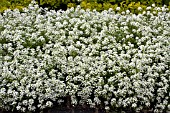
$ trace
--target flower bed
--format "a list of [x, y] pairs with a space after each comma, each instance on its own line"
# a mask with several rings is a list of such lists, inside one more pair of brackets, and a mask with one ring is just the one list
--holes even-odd
[[21, 13], [17, 9], [13, 11], [7, 9], [0, 17], [0, 107], [7, 110], [17, 110], [23, 112], [41, 110], [53, 106], [53, 103], [62, 104], [66, 102], [64, 98], [70, 96], [72, 106], [88, 104], [91, 108], [102, 106], [108, 111], [113, 109], [119, 111], [123, 109], [133, 110], [137, 112], [143, 110], [150, 110], [156, 112], [164, 112], [170, 109], [169, 89], [170, 79], [170, 13], [166, 7], [150, 9], [138, 15], [132, 14], [128, 11], [120, 13], [115, 13], [112, 9], [106, 10], [100, 13], [96, 11], [83, 10], [78, 6], [76, 9], [72, 8], [65, 11], [50, 11], [41, 8], [37, 5], [33, 3]]

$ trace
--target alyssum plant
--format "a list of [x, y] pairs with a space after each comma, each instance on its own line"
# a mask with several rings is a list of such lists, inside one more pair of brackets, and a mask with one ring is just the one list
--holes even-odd
[[53, 102], [63, 103], [62, 97], [71, 96], [71, 101], [72, 105], [80, 105], [87, 104], [93, 107], [104, 105], [106, 110], [120, 110], [129, 109], [138, 112], [142, 110], [151, 110], [154, 112], [164, 112], [170, 109], [170, 101], [169, 97], [170, 87], [170, 26], [170, 13], [166, 7], [152, 7], [152, 14], [149, 6], [143, 13], [137, 15], [133, 14], [128, 11], [120, 13], [115, 13], [112, 9], [106, 10], [100, 13], [96, 11], [83, 10], [79, 7], [69, 9], [65, 11], [50, 11], [40, 8], [37, 4], [31, 3], [28, 8], [24, 8], [22, 13], [17, 10], [12, 11], [9, 9], [0, 15], [0, 107], [7, 110], [16, 110], [24, 112], [30, 111], [41, 110], [45, 108], [53, 106]]

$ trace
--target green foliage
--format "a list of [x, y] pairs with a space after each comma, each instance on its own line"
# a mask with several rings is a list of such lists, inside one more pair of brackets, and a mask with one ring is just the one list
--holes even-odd
[[150, 5], [154, 3], [157, 4], [164, 4], [168, 5], [169, 4], [169, 0], [81, 0], [87, 2], [91, 2], [104, 3], [108, 2], [111, 3], [120, 3], [125, 1], [127, 4], [133, 2], [139, 2], [146, 5]]
[[[36, 1], [40, 6], [41, 7], [46, 7], [50, 9], [54, 9], [57, 10], [61, 9], [65, 10], [68, 8], [75, 7], [78, 5], [79, 5], [84, 9], [88, 9], [92, 10], [95, 9], [98, 11], [109, 10], [107, 9], [111, 8], [114, 10], [116, 10], [117, 7], [120, 7], [122, 9], [119, 11], [124, 11], [128, 9], [129, 10], [133, 13], [139, 13], [141, 12], [137, 10], [139, 6], [140, 7], [143, 9], [144, 9], [148, 6], [150, 6], [153, 4], [155, 4], [157, 6], [161, 6], [165, 4], [167, 5], [170, 10], [170, 4], [169, 0], [36, 0]], [[11, 9], [15, 9], [16, 8], [21, 9], [24, 7], [28, 6], [28, 4], [32, 1], [30, 0], [0, 0], [3, 2], [0, 2], [0, 12], [1, 12], [9, 8]]]
[[[137, 13], [135, 14], [143, 12], [147, 7], [153, 5], [151, 4], [155, 4], [157, 6], [161, 6], [162, 4], [162, 0], [156, 0], [152, 2], [151, 0], [146, 1], [142, 0], [128, 0], [117, 3], [115, 3], [119, 1], [117, 0], [102, 0], [105, 2], [101, 3], [100, 1], [96, 0], [83, 0], [80, 4], [80, 6], [84, 9], [88, 9], [92, 10], [95, 9], [100, 12], [100, 11], [107, 10], [110, 8], [111, 8], [116, 11], [116, 8], [119, 7], [120, 7], [120, 10], [116, 12], [121, 12], [123, 11], [130, 10], [131, 13]], [[69, 3], [67, 6], [68, 8], [72, 7], [76, 7], [77, 4], [73, 3]], [[170, 3], [168, 6], [169, 10], [170, 8]], [[140, 6], [141, 10], [138, 9]], [[141, 1], [142, 2], [137, 2], [137, 1]]]
[[55, 9], [56, 10], [61, 9], [66, 10], [67, 9], [67, 5], [69, 5], [69, 7], [72, 7], [76, 5], [74, 4], [80, 3], [76, 0], [35, 0], [38, 1], [40, 6], [49, 8], [50, 9]]
[[68, 3], [69, 0], [40, 0], [40, 1], [39, 5], [42, 6], [46, 5], [51, 7], [52, 8], [56, 8], [60, 6], [61, 4], [65, 4]]
[[12, 9], [12, 10], [16, 8], [20, 9], [20, 10], [24, 7], [28, 6], [31, 2], [31, 0], [1, 0], [0, 5], [0, 12], [2, 12], [7, 9]]

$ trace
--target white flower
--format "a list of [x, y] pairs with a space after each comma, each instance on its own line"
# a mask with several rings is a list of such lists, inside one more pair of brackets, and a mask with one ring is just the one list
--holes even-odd
[[46, 104], [47, 107], [50, 107], [54, 104], [50, 101], [47, 101]]
[[138, 104], [134, 103], [132, 105], [133, 108], [137, 107], [137, 105]]
[[34, 101], [33, 99], [29, 99], [28, 102], [29, 105], [31, 105], [35, 102]]
[[152, 4], [152, 7], [155, 7], [155, 4]]
[[116, 10], [119, 11], [120, 9], [120, 7], [117, 7]]
[[130, 11], [128, 10], [126, 10], [126, 14], [130, 14]]
[[143, 9], [140, 7], [138, 7], [138, 10], [141, 11]]
[[22, 107], [18, 105], [16, 108], [18, 110], [22, 109], [20, 108]]
[[110, 108], [111, 107], [107, 106], [105, 108], [106, 112], [108, 110], [110, 110]]

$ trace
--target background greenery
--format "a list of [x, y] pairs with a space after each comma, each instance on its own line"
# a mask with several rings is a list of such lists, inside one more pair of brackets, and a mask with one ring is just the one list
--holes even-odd
[[[169, 0], [36, 0], [37, 3], [42, 7], [46, 7], [50, 9], [54, 9], [57, 10], [61, 9], [66, 10], [66, 9], [71, 7], [75, 7], [78, 5], [85, 9], [95, 9], [98, 11], [108, 10], [109, 8], [113, 8], [114, 10], [118, 7], [121, 7], [121, 12], [122, 10], [126, 10], [128, 9], [134, 13], [140, 13], [136, 10], [139, 6], [140, 7], [144, 9], [148, 6], [155, 4], [156, 6], [160, 6], [167, 5], [169, 8], [170, 10], [170, 4]], [[13, 9], [17, 8], [21, 10], [22, 8], [27, 6], [30, 4], [31, 0], [0, 0], [3, 2], [0, 2], [0, 12], [2, 12], [8, 8]]]

